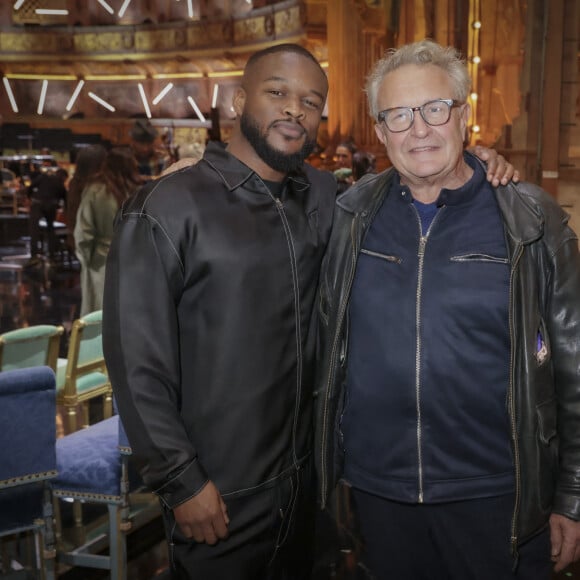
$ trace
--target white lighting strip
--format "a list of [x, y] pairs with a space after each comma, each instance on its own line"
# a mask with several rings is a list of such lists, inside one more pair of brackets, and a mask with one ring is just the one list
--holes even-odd
[[3, 78], [3, 83], [13, 111], [14, 113], [18, 113], [19, 111], [8, 78], [4, 77]]
[[142, 83], [138, 83], [138, 87], [139, 91], [143, 104], [147, 118], [151, 119], [151, 112], [145, 93]]
[[188, 96], [187, 99], [190, 104], [196, 113], [199, 119], [203, 122], [207, 121], [206, 120], [204, 116], [193, 98], [194, 97]]
[[48, 85], [48, 80], [43, 80], [42, 82], [42, 86], [38, 104], [37, 113], [38, 115], [42, 115], [43, 113], [46, 96]]
[[153, 105], [157, 105], [163, 98], [173, 87], [173, 83], [169, 82], [152, 101]]
[[219, 85], [215, 83], [213, 91], [212, 105], [211, 105], [213, 109], [215, 109], [217, 104], [218, 93], [219, 89]]
[[25, 0], [17, 0], [12, 8], [16, 11], [20, 9], [23, 4], [24, 4]]
[[187, 2], [188, 14], [189, 18], [193, 18], [193, 4], [192, 0], [187, 0]]
[[112, 112], [115, 112], [115, 108], [107, 102], [102, 99], [93, 93], [92, 92], [88, 92], [88, 96], [96, 102], [105, 108]]
[[112, 15], [113, 13], [114, 15], [114, 11], [112, 7], [104, 0], [98, 0], [96, 1]]
[[124, 16], [125, 12], [131, 1], [132, 0], [125, 0], [118, 13], [118, 15], [121, 19]]
[[66, 106], [66, 110], [69, 111], [71, 110], [79, 95], [81, 90], [85, 83], [85, 81], [84, 80], [80, 80], [77, 85], [73, 93]]
[[69, 11], [65, 9], [47, 9], [37, 8], [39, 9], [35, 9], [35, 13], [39, 15], [60, 15], [65, 16], [69, 14]]

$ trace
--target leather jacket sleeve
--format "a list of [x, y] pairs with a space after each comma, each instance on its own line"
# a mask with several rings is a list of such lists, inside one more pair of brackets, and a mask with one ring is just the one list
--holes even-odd
[[559, 470], [553, 506], [553, 512], [562, 514], [575, 520], [580, 520], [580, 352], [580, 255], [578, 249], [578, 239], [568, 227], [560, 228], [561, 236], [552, 256], [551, 281], [548, 288], [546, 320], [550, 337], [557, 405], [557, 426], [559, 441]]
[[183, 269], [179, 254], [169, 235], [159, 223], [138, 208], [133, 211], [130, 206], [123, 210], [119, 217], [107, 264], [104, 301], [103, 344], [107, 366], [120, 414], [134, 454], [143, 465], [141, 472], [145, 482], [170, 509], [201, 491], [208, 478], [187, 435], [180, 413], [180, 397], [179, 332], [177, 318], [177, 309], [183, 283]]

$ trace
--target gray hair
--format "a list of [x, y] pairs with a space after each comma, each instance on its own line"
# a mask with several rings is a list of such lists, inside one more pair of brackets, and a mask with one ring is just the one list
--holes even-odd
[[421, 41], [401, 46], [400, 48], [388, 50], [383, 58], [377, 62], [368, 76], [365, 88], [367, 95], [370, 115], [376, 120], [378, 116], [378, 92], [385, 75], [405, 65], [425, 65], [430, 64], [440, 67], [449, 75], [453, 88], [454, 93], [453, 98], [461, 102], [465, 102], [469, 93], [471, 82], [465, 62], [458, 51], [452, 47], [444, 47], [429, 39], [425, 39]]

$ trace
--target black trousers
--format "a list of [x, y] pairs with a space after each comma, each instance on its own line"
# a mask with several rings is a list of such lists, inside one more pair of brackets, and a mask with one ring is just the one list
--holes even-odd
[[404, 504], [391, 501], [353, 489], [353, 500], [363, 540], [363, 562], [377, 580], [549, 580], [552, 576], [549, 529], [545, 530], [519, 547], [519, 557], [515, 571], [509, 540], [514, 499], [512, 495], [439, 504]]
[[173, 579], [185, 580], [309, 580], [313, 561], [314, 525], [314, 495], [312, 469], [309, 464], [270, 487], [262, 488], [256, 492], [238, 497], [224, 497], [230, 519], [229, 537], [213, 546], [197, 543], [184, 537], [176, 525], [171, 510], [166, 511], [164, 515]]
[[59, 205], [52, 202], [41, 202], [34, 199], [31, 204], [29, 216], [30, 250], [31, 256], [42, 255], [44, 252], [42, 246], [42, 238], [43, 230], [39, 224], [40, 218], [45, 218], [46, 222], [46, 231], [49, 255], [54, 256], [56, 249], [56, 241], [54, 233], [54, 223]]

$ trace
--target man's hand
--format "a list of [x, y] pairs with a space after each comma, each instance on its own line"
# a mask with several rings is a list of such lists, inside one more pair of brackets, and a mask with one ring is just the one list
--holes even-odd
[[487, 163], [487, 179], [495, 188], [501, 184], [506, 185], [511, 180], [517, 183], [520, 179], [519, 172], [501, 155], [492, 149], [478, 145], [467, 149], [472, 153]]
[[184, 535], [188, 538], [192, 538], [199, 543], [215, 544], [218, 540], [227, 538], [229, 521], [226, 506], [214, 484], [210, 480], [198, 494], [173, 509], [176, 522]]
[[561, 571], [573, 562], [579, 559], [580, 555], [580, 523], [564, 516], [559, 514], [551, 514], [550, 519], [551, 551], [551, 560], [555, 563], [554, 568], [555, 573]]
[[175, 162], [165, 169], [161, 174], [161, 176], [164, 176], [179, 170], [196, 164], [198, 160], [194, 158], [185, 157]]

